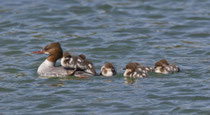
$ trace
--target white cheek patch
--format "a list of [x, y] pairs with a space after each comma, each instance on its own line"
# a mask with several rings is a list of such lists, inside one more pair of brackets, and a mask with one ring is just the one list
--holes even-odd
[[126, 69], [123, 75], [125, 76], [123, 77], [128, 77], [128, 74], [126, 73], [130, 72], [130, 69]]
[[161, 67], [157, 67], [156, 69], [155, 67], [155, 72], [157, 73], [161, 73], [160, 68]]

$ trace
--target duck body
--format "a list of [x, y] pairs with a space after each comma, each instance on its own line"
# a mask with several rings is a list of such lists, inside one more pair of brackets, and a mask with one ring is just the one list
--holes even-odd
[[60, 77], [68, 76], [68, 72], [67, 71], [69, 70], [67, 70], [60, 66], [61, 67], [56, 67], [53, 65], [55, 64], [47, 60], [45, 60], [39, 67], [37, 71], [38, 74], [42, 76], [57, 77], [61, 76]]
[[91, 75], [87, 74], [83, 71], [79, 71], [79, 72], [75, 69], [68, 69], [64, 67], [60, 66], [55, 66], [56, 61], [61, 58], [63, 57], [63, 53], [62, 49], [60, 45], [60, 43], [56, 42], [52, 42], [54, 43], [51, 43], [44, 47], [41, 51], [35, 52], [32, 53], [41, 54], [47, 54], [49, 55], [47, 59], [39, 66], [37, 72], [39, 75], [45, 77], [43, 76], [50, 77], [57, 77], [74, 76], [81, 76], [86, 75], [90, 76]]

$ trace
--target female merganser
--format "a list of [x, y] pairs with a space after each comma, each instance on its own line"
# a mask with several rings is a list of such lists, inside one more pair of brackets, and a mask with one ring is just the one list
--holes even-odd
[[41, 54], [47, 54], [49, 55], [47, 59], [40, 65], [37, 71], [37, 72], [40, 76], [53, 77], [61, 77], [74, 75], [75, 76], [80, 77], [93, 76], [90, 74], [86, 73], [82, 71], [76, 71], [76, 69], [72, 70], [68, 69], [66, 69], [63, 67], [62, 66], [56, 67], [55, 64], [58, 59], [62, 58], [63, 54], [62, 47], [61, 49], [60, 43], [56, 42], [52, 42], [54, 43], [51, 43], [46, 46], [40, 51], [36, 52], [32, 52], [34, 53]]
[[69, 53], [70, 52], [65, 52], [63, 55], [62, 59], [61, 60], [61, 65], [66, 68], [72, 68], [82, 70], [93, 75], [96, 75], [95, 67], [94, 67], [93, 63], [86, 59], [86, 56], [82, 54], [78, 56], [74, 56]]
[[114, 65], [108, 62], [103, 66], [102, 65], [101, 69], [100, 75], [102, 75], [106, 77], [111, 77], [117, 74], [117, 73], [114, 66], [112, 66]]
[[143, 78], [148, 76], [149, 69], [148, 71], [147, 69], [149, 68], [141, 66], [140, 65], [140, 64], [136, 62], [132, 62], [132, 63], [127, 64], [125, 68], [125, 71], [123, 75], [124, 75], [124, 77], [139, 78]]
[[179, 67], [174, 64], [168, 63], [169, 62], [165, 59], [161, 59], [161, 60], [155, 63], [155, 67], [153, 68], [155, 68], [155, 72], [158, 73], [167, 74], [171, 73], [178, 72], [180, 71]]

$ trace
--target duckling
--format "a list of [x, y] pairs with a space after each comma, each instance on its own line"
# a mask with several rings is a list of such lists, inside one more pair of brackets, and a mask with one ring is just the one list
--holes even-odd
[[105, 64], [105, 65], [101, 67], [101, 70], [100, 75], [102, 75], [106, 77], [111, 77], [117, 74], [115, 67], [113, 66], [114, 65], [108, 62], [106, 63]]
[[61, 60], [61, 65], [66, 68], [75, 68], [81, 71], [83, 71], [89, 73], [93, 75], [97, 75], [96, 74], [95, 68], [92, 62], [88, 60], [87, 60], [85, 55], [81, 54], [78, 56], [74, 56], [69, 53], [70, 52], [65, 52], [63, 55], [62, 59]]
[[180, 68], [174, 64], [170, 63], [167, 63], [169, 62], [165, 59], [161, 59], [161, 60], [155, 63], [154, 71], [157, 73], [167, 74], [177, 72], [181, 71], [180, 70]]
[[127, 64], [125, 68], [125, 71], [123, 75], [124, 75], [124, 77], [139, 78], [143, 78], [148, 76], [148, 74], [146, 70], [142, 70], [144, 69], [140, 66], [140, 64], [136, 62], [132, 62], [132, 63]]

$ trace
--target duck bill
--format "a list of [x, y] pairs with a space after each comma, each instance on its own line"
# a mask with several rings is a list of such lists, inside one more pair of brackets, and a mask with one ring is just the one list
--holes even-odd
[[32, 52], [32, 53], [37, 54], [44, 54], [45, 52], [41, 50], [41, 51]]

